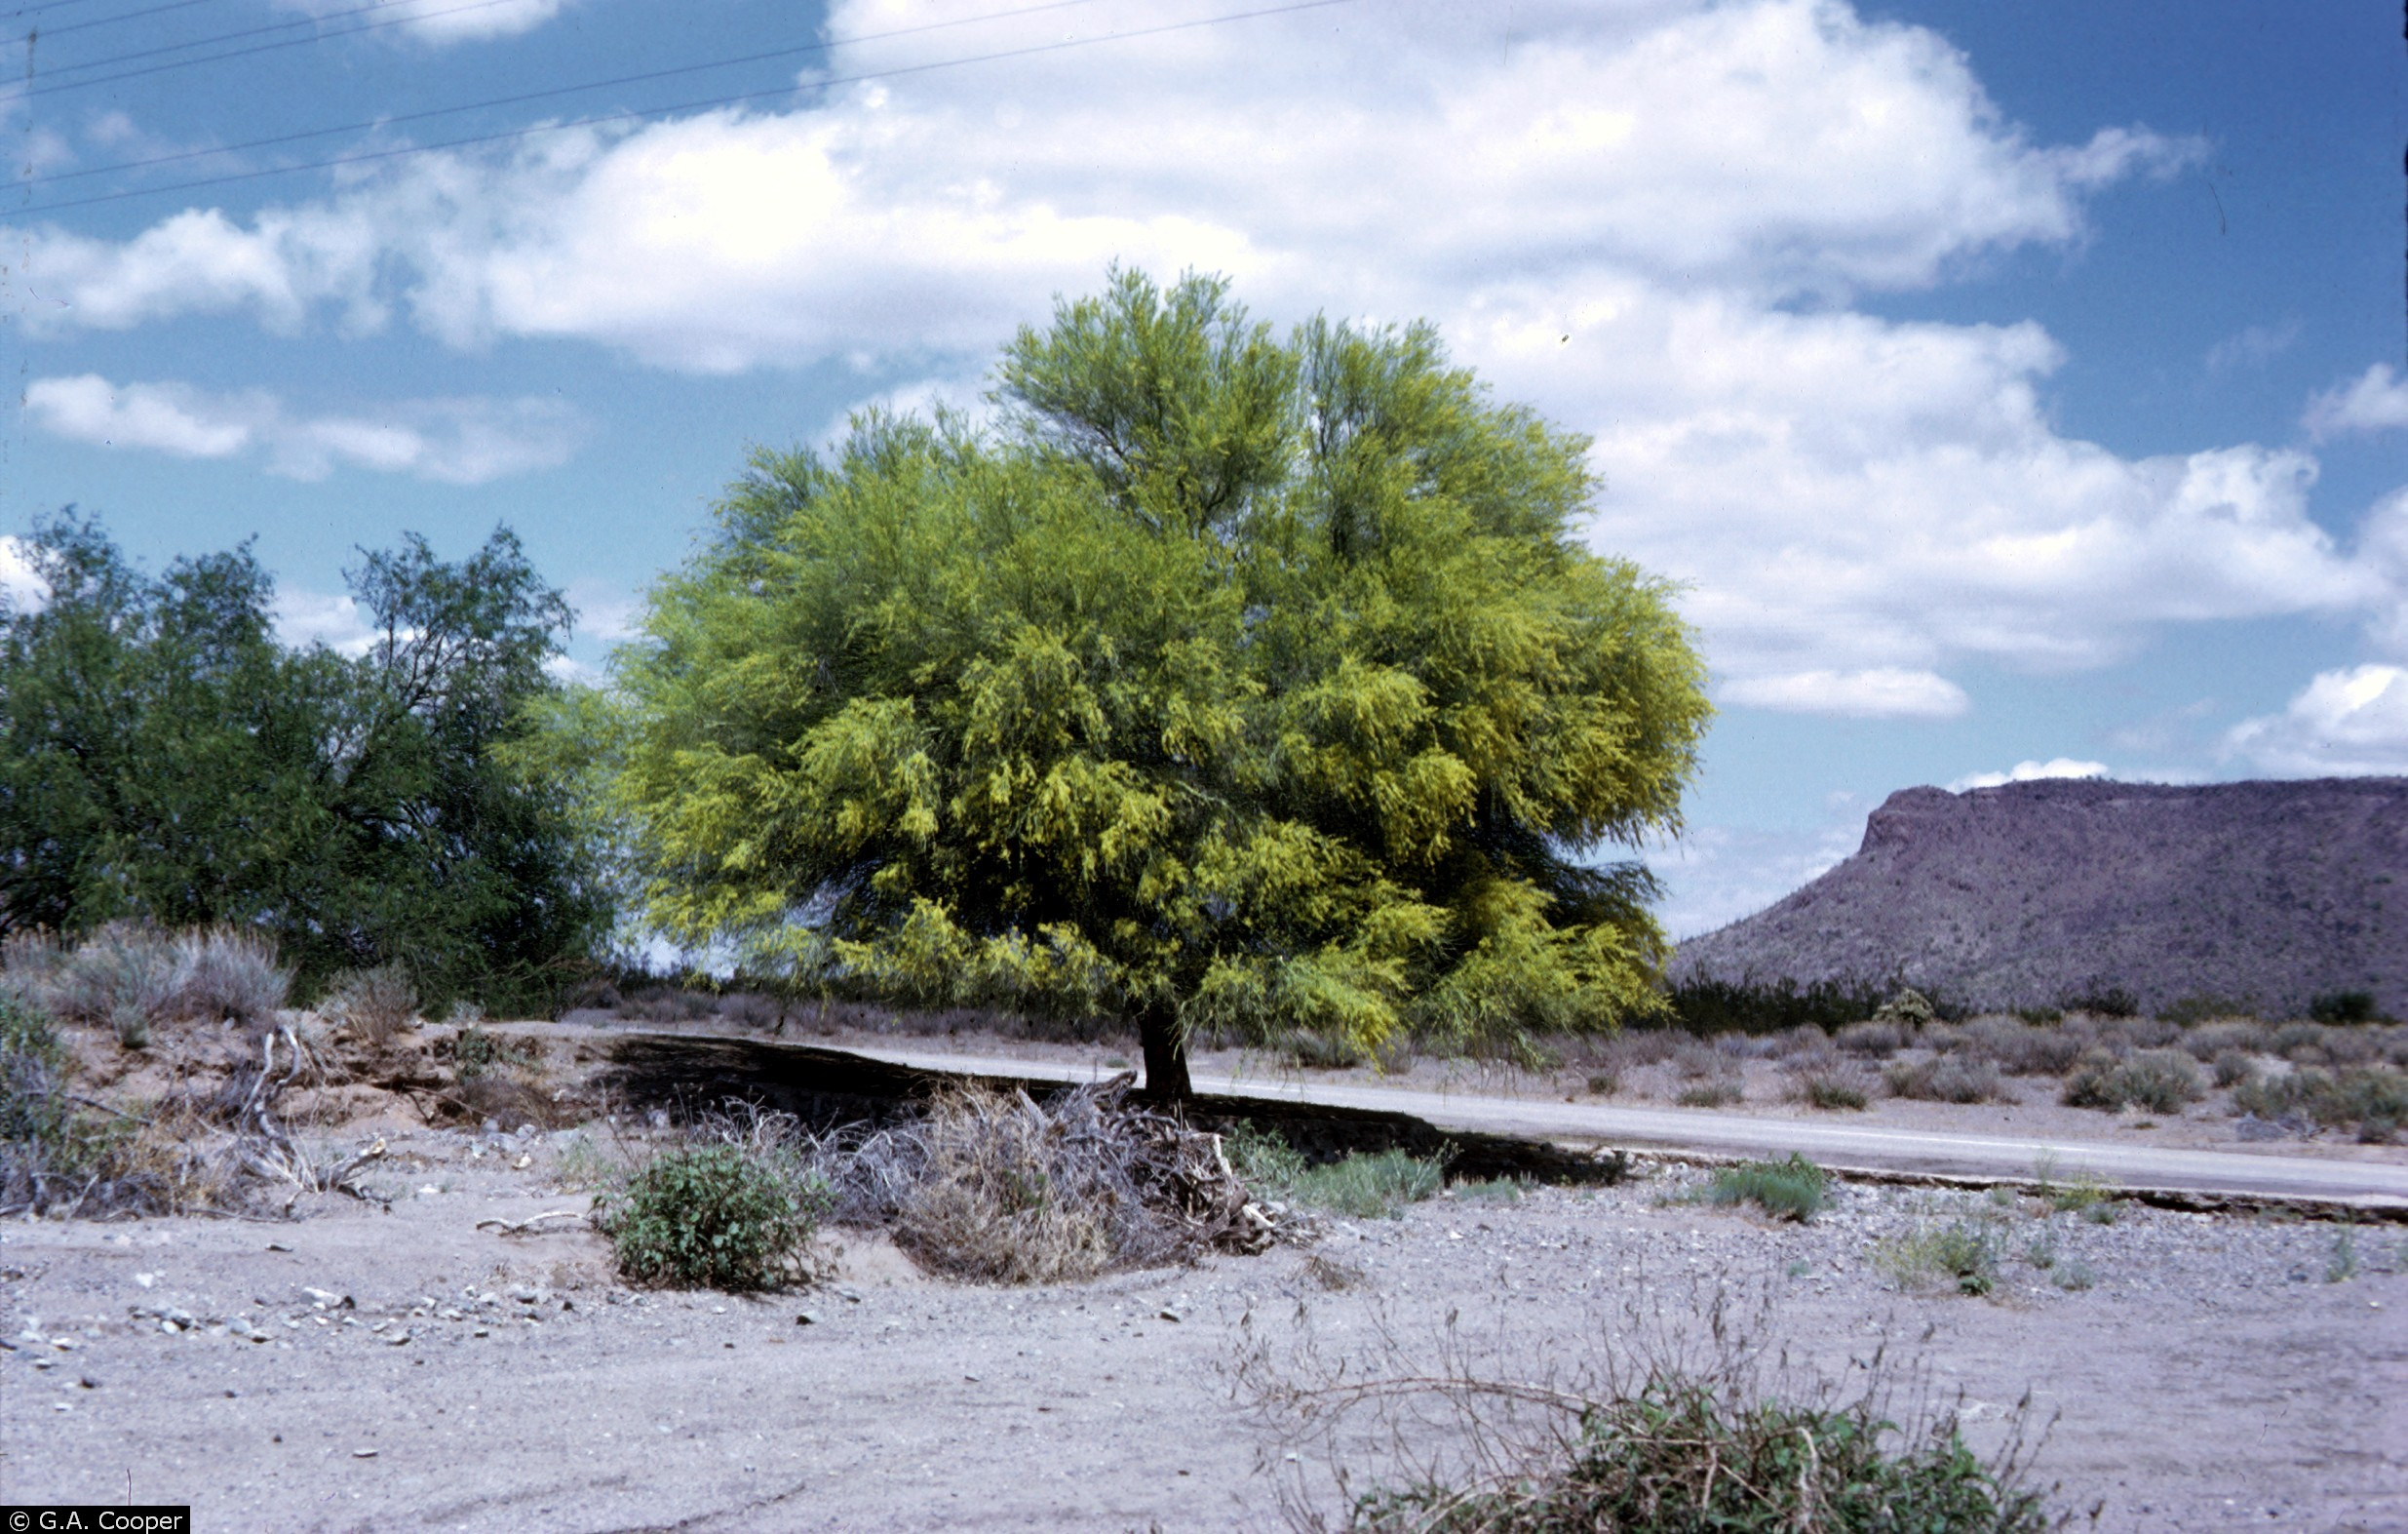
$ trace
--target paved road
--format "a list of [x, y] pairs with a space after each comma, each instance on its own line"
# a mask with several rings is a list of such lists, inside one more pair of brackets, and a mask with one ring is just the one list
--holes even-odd
[[[2348, 1200], [2375, 1208], [2408, 1208], [2408, 1165], [2301, 1156], [2173, 1149], [2066, 1138], [2051, 1139], [1859, 1126], [1826, 1121], [1772, 1119], [1696, 1110], [1612, 1106], [1345, 1084], [1197, 1075], [1192, 1083], [1199, 1093], [1262, 1097], [1412, 1114], [1443, 1128], [1652, 1149], [1782, 1157], [1794, 1151], [1834, 1168], [1991, 1177], [2031, 1177], [2041, 1156], [2054, 1157], [2059, 1178], [2088, 1171], [2129, 1190]], [[853, 1052], [916, 1068], [1084, 1082], [1101, 1074], [1093, 1068], [1001, 1057], [859, 1047]]]

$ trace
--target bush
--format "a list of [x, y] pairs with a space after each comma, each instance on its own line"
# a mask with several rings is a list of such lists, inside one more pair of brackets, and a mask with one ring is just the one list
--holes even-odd
[[2365, 1143], [2389, 1143], [2408, 1122], [2408, 1076], [2382, 1066], [2333, 1071], [2303, 1069], [2284, 1077], [2250, 1080], [2233, 1088], [2232, 1111], [2271, 1120], [2301, 1114], [2322, 1128], [2354, 1127], [2358, 1138]]
[[1834, 1042], [1843, 1050], [1875, 1058], [1884, 1058], [1904, 1047], [1908, 1040], [1908, 1031], [1894, 1021], [1864, 1021], [1844, 1027], [1836, 1034]]
[[1739, 1080], [1731, 1077], [1718, 1077], [1694, 1082], [1682, 1087], [1675, 1095], [1675, 1105], [1693, 1108], [1721, 1108], [1735, 1104], [1743, 1100], [1743, 1090]]
[[2269, 1051], [2272, 1046], [2272, 1035], [2264, 1025], [2258, 1022], [2228, 1019], [2204, 1023], [2187, 1030], [2180, 1045], [2203, 1064], [2230, 1052], [2251, 1053]]
[[621, 1198], [605, 1201], [601, 1224], [612, 1242], [620, 1273], [633, 1282], [679, 1287], [705, 1287], [736, 1292], [776, 1288], [796, 1275], [803, 1244], [817, 1227], [818, 1204], [814, 1197], [742, 1147], [719, 1145], [670, 1151], [638, 1171]]
[[1824, 981], [1801, 987], [1794, 980], [1737, 982], [1712, 979], [1690, 979], [1670, 987], [1666, 997], [1680, 1029], [1702, 1037], [1722, 1033], [1775, 1034], [1809, 1025], [1829, 1029], [1871, 1017], [1884, 999], [1876, 986]]
[[2170, 1049], [2144, 1049], [2118, 1061], [2102, 1049], [2086, 1054], [2063, 1088], [2062, 1101], [2069, 1106], [2117, 1111], [2128, 1106], [2170, 1115], [2177, 1114], [2204, 1094], [2195, 1064], [2186, 1052]]
[[1804, 1222], [1829, 1206], [1827, 1173], [1795, 1152], [1786, 1161], [1754, 1161], [1718, 1169], [1701, 1196], [1704, 1202], [1720, 1206], [1752, 1201], [1772, 1216]]
[[1869, 1095], [1863, 1084], [1853, 1074], [1828, 1066], [1806, 1066], [1792, 1072], [1791, 1090], [1794, 1098], [1819, 1110], [1834, 1111], [1863, 1111], [1869, 1106]]
[[2113, 1018], [2131, 1018], [2140, 1014], [2139, 999], [2130, 990], [2120, 987], [2094, 987], [2069, 997], [2063, 1003], [2063, 1010]]
[[1406, 1205], [1430, 1199], [1444, 1184], [1442, 1161], [1415, 1157], [1398, 1148], [1375, 1154], [1354, 1153], [1335, 1161], [1307, 1168], [1283, 1190], [1290, 1201], [1357, 1218], [1401, 1218]]
[[22, 997], [0, 991], [0, 1216], [161, 1213], [175, 1206], [176, 1190], [138, 1155], [133, 1123], [81, 1112], [64, 1091], [65, 1051], [46, 1011]]
[[2212, 1065], [2212, 1081], [2218, 1088], [2231, 1087], [2254, 1079], [2257, 1074], [2257, 1068], [2251, 1056], [2237, 1049], [2228, 1049], [2215, 1056]]
[[1963, 1295], [1988, 1295], [1996, 1285], [1998, 1259], [1996, 1239], [1988, 1229], [1963, 1221], [1955, 1221], [1944, 1227], [1928, 1228], [1876, 1245], [1875, 1264], [1902, 1287], [1923, 1287], [1942, 1280]]
[[1903, 1098], [1965, 1104], [2011, 1099], [1997, 1067], [1988, 1060], [1955, 1055], [1947, 1055], [1919, 1061], [1891, 1063], [1884, 1072], [1884, 1082], [1892, 1095]]
[[1938, 1014], [1931, 1001], [1911, 987], [1901, 990], [1880, 1006], [1874, 1014], [1873, 1021], [1892, 1023], [1907, 1027], [1918, 1027], [1934, 1021]]
[[2310, 1002], [2309, 1016], [2318, 1022], [2328, 1024], [2360, 1024], [2375, 1021], [2378, 1017], [2374, 994], [2367, 991], [2343, 991], [2318, 996]]
[[1645, 1530], [1678, 1534], [1773, 1534], [1777, 1531], [1931, 1531], [1935, 1534], [2039, 1534], [2051, 1526], [2037, 1496], [2013, 1490], [2002, 1474], [1976, 1458], [1951, 1422], [1935, 1428], [1925, 1441], [1888, 1447], [1898, 1431], [1865, 1400], [1838, 1410], [1787, 1405], [1668, 1373], [1656, 1373], [1632, 1396], [1588, 1404], [1562, 1449], [1563, 1463], [1496, 1478], [1472, 1491], [1429, 1484], [1407, 1492], [1376, 1492], [1356, 1502], [1348, 1527], [1387, 1534], [1568, 1534], [1576, 1530]]
[[419, 996], [407, 967], [395, 962], [364, 969], [349, 970], [336, 977], [320, 1005], [326, 1016], [348, 1027], [363, 1042], [381, 1046], [418, 1016]]
[[2008, 1075], [2062, 1075], [2079, 1056], [2083, 1047], [2081, 1037], [2058, 1027], [2037, 1027], [2016, 1017], [1994, 1016], [1979, 1018], [1965, 1024], [1962, 1030], [1966, 1046], [1988, 1057]]

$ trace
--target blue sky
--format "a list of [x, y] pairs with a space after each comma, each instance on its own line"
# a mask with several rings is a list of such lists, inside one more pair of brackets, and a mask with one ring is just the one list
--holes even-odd
[[[1722, 706], [1682, 841], [1653, 848], [1677, 934], [1745, 915], [1854, 848], [1865, 812], [1895, 788], [2056, 769], [2163, 780], [2408, 770], [2408, 319], [2403, 317], [2400, 151], [2408, 139], [2408, 59], [2391, 0], [1624, 0], [1620, 3], [1160, 0], [636, 4], [631, 0], [31, 0], [8, 6], [0, 119], [18, 183], [0, 196], [0, 324], [17, 403], [0, 423], [0, 533], [75, 501], [151, 563], [251, 537], [281, 580], [288, 634], [340, 643], [357, 630], [339, 573], [356, 550], [417, 529], [455, 553], [506, 519], [586, 614], [574, 658], [598, 666], [652, 576], [680, 558], [750, 445], [819, 441], [863, 403], [973, 405], [995, 344], [1119, 261], [1225, 271], [1263, 317], [1430, 318], [1499, 391], [1592, 436], [1605, 488], [1589, 536], [1683, 582]], [[200, 186], [189, 182], [617, 113], [635, 118]], [[458, 113], [447, 107], [775, 51], [780, 57]]]

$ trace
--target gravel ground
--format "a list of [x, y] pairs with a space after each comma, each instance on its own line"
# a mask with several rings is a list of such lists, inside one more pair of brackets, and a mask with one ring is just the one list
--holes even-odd
[[[1433, 1200], [1397, 1220], [1329, 1221], [1313, 1245], [1076, 1285], [1010, 1291], [929, 1281], [876, 1237], [841, 1233], [835, 1277], [812, 1291], [757, 1298], [627, 1291], [610, 1277], [602, 1240], [565, 1220], [551, 1234], [510, 1239], [477, 1223], [585, 1206], [562, 1176], [575, 1134], [517, 1138], [425, 1130], [397, 1135], [371, 1183], [396, 1197], [390, 1211], [339, 1198], [302, 1199], [291, 1221], [25, 1222], [0, 1228], [0, 1500], [190, 1501], [204, 1529], [1203, 1529], [1279, 1527], [1281, 1496], [1329, 1499], [1325, 1448], [1249, 1408], [1233, 1369], [1252, 1338], [1272, 1376], [1308, 1374], [1308, 1356], [1419, 1373], [1455, 1328], [1500, 1371], [1539, 1355], [1569, 1368], [1625, 1347], [1634, 1301], [1677, 1332], [1725, 1293], [1743, 1330], [1838, 1379], [1877, 1349], [1962, 1402], [1969, 1434], [1993, 1443], [2029, 1392], [2035, 1429], [2054, 1419], [2035, 1471], [2059, 1506], [2105, 1529], [2408, 1529], [2408, 1230], [2186, 1214], [2113, 1203], [2114, 1223], [1986, 1196], [1852, 1185], [1804, 1227], [1678, 1200], [1700, 1173], [1661, 1162], [1617, 1189]], [[1986, 1237], [1998, 1255], [1998, 1284], [1983, 1298], [1899, 1283], [1882, 1268], [1884, 1243], [1954, 1224]], [[1396, 1471], [1372, 1443], [1339, 1451], [1357, 1485]]]

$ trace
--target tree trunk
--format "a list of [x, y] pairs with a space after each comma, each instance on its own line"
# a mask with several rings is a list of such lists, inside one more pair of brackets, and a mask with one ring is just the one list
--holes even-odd
[[1148, 1004], [1138, 1016], [1145, 1066], [1143, 1095], [1160, 1102], [1183, 1102], [1193, 1096], [1187, 1065], [1185, 1042], [1173, 1004]]

